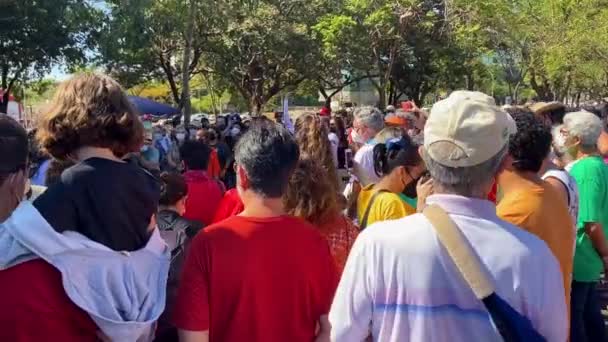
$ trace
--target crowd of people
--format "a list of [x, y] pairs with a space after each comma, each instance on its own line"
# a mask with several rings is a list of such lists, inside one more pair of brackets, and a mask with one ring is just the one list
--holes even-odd
[[[328, 109], [299, 116], [292, 128], [261, 116], [246, 119], [234, 114], [194, 129], [169, 122], [153, 123], [142, 119], [116, 81], [104, 75], [84, 73], [62, 83], [34, 132], [28, 132], [10, 117], [0, 114], [0, 299], [0, 341], [345, 341], [499, 341], [517, 333], [524, 326], [545, 341], [597, 342], [607, 340], [597, 287], [608, 265], [608, 165], [607, 105], [571, 110], [558, 103], [538, 103], [527, 106], [498, 107], [492, 97], [478, 92], [457, 90], [425, 111], [409, 101], [399, 108], [358, 107], [333, 113]], [[523, 324], [505, 324], [487, 298], [499, 298]], [[471, 267], [483, 280], [471, 279]], [[480, 283], [490, 289], [480, 296]]]

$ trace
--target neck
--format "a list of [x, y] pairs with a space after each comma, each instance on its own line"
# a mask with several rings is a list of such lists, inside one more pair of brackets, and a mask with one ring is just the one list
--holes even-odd
[[80, 148], [73, 153], [74, 157], [75, 157], [76, 161], [83, 161], [90, 158], [100, 158], [112, 160], [122, 162], [122, 160], [116, 157], [110, 149], [106, 148], [86, 146]]
[[534, 184], [538, 184], [542, 181], [539, 175], [533, 172], [525, 171], [522, 172], [510, 170], [506, 170], [502, 172], [498, 178], [498, 183], [504, 193], [510, 192], [519, 188], [529, 186]]
[[599, 152], [596, 150], [588, 151], [584, 151], [581, 149], [579, 149], [577, 153], [576, 160], [577, 160], [592, 156], [599, 156]]
[[392, 177], [388, 176], [387, 177], [383, 177], [374, 187], [375, 190], [386, 190], [395, 193], [400, 193], [403, 189], [403, 185], [401, 181], [398, 182], [393, 180]]
[[282, 198], [266, 198], [250, 191], [243, 191], [239, 193], [245, 209], [239, 216], [260, 218], [268, 218], [286, 215]]

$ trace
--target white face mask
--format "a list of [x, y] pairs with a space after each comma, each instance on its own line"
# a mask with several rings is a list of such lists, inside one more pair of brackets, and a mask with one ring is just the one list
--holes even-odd
[[359, 134], [358, 134], [356, 130], [353, 129], [351, 136], [354, 142], [362, 145], [367, 143], [363, 137]]
[[231, 129], [231, 134], [234, 138], [234, 136], [238, 136], [239, 135], [241, 131], [240, 132], [240, 128], [236, 127], [235, 127]]
[[176, 137], [179, 142], [183, 142], [185, 139], [185, 133], [178, 133], [177, 132]]

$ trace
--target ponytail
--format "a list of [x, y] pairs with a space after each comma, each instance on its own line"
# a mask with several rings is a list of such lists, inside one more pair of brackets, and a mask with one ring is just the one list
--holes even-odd
[[373, 153], [373, 158], [374, 170], [377, 176], [381, 177], [387, 173], [388, 166], [387, 163], [387, 149], [385, 144], [380, 143], [374, 146]]
[[404, 137], [391, 139], [384, 144], [381, 143], [376, 145], [373, 150], [374, 171], [379, 177], [383, 177], [393, 171], [396, 167], [403, 166], [414, 166], [419, 164], [422, 160], [418, 152], [418, 148], [407, 135], [402, 136]]

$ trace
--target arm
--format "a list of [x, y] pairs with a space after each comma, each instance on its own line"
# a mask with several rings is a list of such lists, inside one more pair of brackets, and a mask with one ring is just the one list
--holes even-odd
[[568, 195], [567, 190], [565, 186], [561, 181], [554, 177], [548, 177], [545, 181], [548, 183], [557, 191], [567, 204], [568, 204]]
[[209, 340], [209, 336], [208, 331], [195, 331], [181, 330], [181, 328], [178, 332], [179, 336], [179, 341], [182, 342], [208, 342]]
[[315, 338], [315, 342], [330, 342], [331, 325], [329, 321], [328, 315], [324, 315], [320, 317], [318, 324], [318, 331]]
[[[606, 242], [606, 238], [601, 224], [594, 222], [590, 222], [584, 224], [585, 233], [589, 236], [593, 246], [597, 252], [604, 262], [605, 267], [606, 269], [608, 258], [608, 245]], [[606, 259], [606, 261], [603, 260]]]

